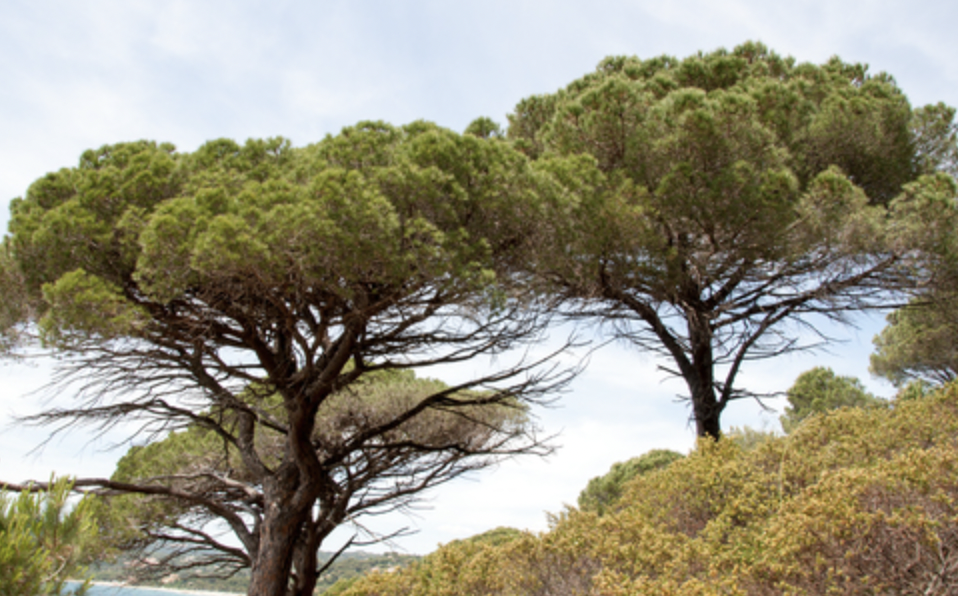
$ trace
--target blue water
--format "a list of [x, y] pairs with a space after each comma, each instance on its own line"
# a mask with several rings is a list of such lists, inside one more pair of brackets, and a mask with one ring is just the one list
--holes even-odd
[[[110, 586], [92, 585], [87, 593], [87, 596], [173, 596], [171, 592], [167, 591], [141, 587], [132, 587]], [[193, 594], [209, 594], [209, 592], [191, 592], [185, 590], [178, 592], [184, 595]], [[71, 587], [80, 585], [73, 582], [66, 582]]]

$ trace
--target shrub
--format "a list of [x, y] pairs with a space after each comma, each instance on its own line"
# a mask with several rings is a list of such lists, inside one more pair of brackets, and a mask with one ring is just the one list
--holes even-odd
[[522, 533], [507, 541], [467, 540], [444, 546], [409, 570], [363, 578], [350, 588], [349, 596], [543, 595], [558, 596], [696, 595], [901, 594], [954, 594], [958, 579], [958, 385], [949, 386], [920, 400], [898, 401], [888, 408], [844, 409], [810, 417], [785, 437], [771, 437], [746, 450], [734, 441], [701, 440], [691, 454], [652, 474], [638, 475], [623, 483], [621, 498], [601, 516], [596, 510], [571, 508], [554, 517], [549, 531], [538, 535]]

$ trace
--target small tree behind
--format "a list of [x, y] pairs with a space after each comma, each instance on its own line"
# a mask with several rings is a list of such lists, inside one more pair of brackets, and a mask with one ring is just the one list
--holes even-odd
[[[377, 539], [362, 523], [363, 516], [405, 508], [424, 490], [495, 462], [499, 451], [530, 425], [526, 409], [517, 403], [465, 408], [458, 412], [431, 409], [400, 425], [380, 439], [357, 447], [341, 460], [328, 454], [343, 448], [352, 433], [379, 420], [391, 420], [429, 396], [450, 389], [437, 380], [417, 379], [411, 371], [388, 371], [367, 376], [330, 400], [317, 419], [313, 442], [324, 447], [317, 455], [335, 482], [336, 494], [329, 494], [326, 507], [313, 512], [302, 536], [319, 541], [344, 518], [353, 524], [359, 543]], [[226, 577], [252, 564], [255, 556], [244, 547], [220, 540], [222, 517], [214, 512], [218, 509], [243, 513], [244, 507], [255, 508], [263, 499], [235, 446], [203, 426], [192, 426], [157, 441], [130, 449], [119, 461], [98, 510], [103, 541], [111, 547], [138, 557], [136, 572], [142, 579], [157, 579], [176, 573]], [[283, 435], [265, 425], [257, 430], [257, 450], [263, 460], [278, 461], [282, 458]], [[278, 397], [260, 403], [275, 415], [282, 407]], [[145, 490], [135, 494], [112, 488], [137, 485]], [[478, 397], [462, 391], [452, 396], [463, 401]], [[190, 499], [169, 499], [169, 493], [184, 495]], [[227, 429], [236, 424], [223, 420]]]
[[934, 385], [939, 385], [949, 382], [958, 376], [958, 296], [935, 294], [920, 301], [916, 300], [911, 306], [895, 310], [887, 316], [887, 325], [873, 340], [875, 350], [870, 358], [870, 370], [873, 374], [887, 379], [900, 389], [914, 381], [920, 381]]
[[580, 494], [578, 498], [578, 505], [581, 510], [594, 512], [600, 516], [610, 511], [622, 495], [625, 484], [634, 478], [665, 467], [684, 456], [677, 452], [664, 449], [654, 449], [640, 456], [621, 462], [615, 463], [605, 475], [591, 479], [586, 487]]
[[836, 375], [833, 370], [827, 367], [817, 367], [801, 373], [787, 393], [789, 405], [780, 419], [784, 431], [789, 434], [807, 417], [843, 407], [866, 407], [878, 405], [885, 402], [866, 391], [860, 380], [853, 377]]

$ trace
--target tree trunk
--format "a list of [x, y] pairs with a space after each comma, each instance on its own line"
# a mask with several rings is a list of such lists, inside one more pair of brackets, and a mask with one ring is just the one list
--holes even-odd
[[291, 593], [297, 596], [312, 596], [318, 579], [318, 553], [322, 540], [322, 535], [312, 523], [306, 522], [305, 526], [313, 526], [305, 530], [305, 539], [300, 542], [295, 553], [294, 564], [296, 575], [296, 580]]
[[713, 334], [707, 312], [700, 312], [690, 309], [686, 314], [688, 327], [691, 363], [682, 371], [690, 392], [698, 437], [710, 437], [716, 440], [721, 439], [720, 415], [725, 406], [716, 399], [714, 377]]
[[720, 416], [722, 409], [716, 400], [714, 389], [709, 388], [700, 392], [698, 395], [692, 394], [693, 408], [693, 412], [695, 417], [697, 437], [710, 437], [716, 440], [721, 438]]
[[[651, 329], [670, 353], [689, 389], [698, 437], [711, 437], [717, 440], [721, 437], [720, 417], [725, 404], [717, 399], [714, 378], [713, 330], [711, 320], [712, 313], [707, 310], [698, 310], [691, 305], [684, 309], [689, 345], [684, 345], [663, 322], [656, 310], [640, 300], [636, 300], [607, 283], [602, 287], [606, 298], [624, 304], [633, 310]], [[697, 293], [693, 292], [689, 304], [697, 304]]]
[[264, 496], [267, 503], [260, 529], [259, 548], [254, 558], [248, 592], [249, 596], [290, 596], [290, 581], [296, 543], [303, 525], [307, 520], [309, 511], [297, 511], [292, 505], [296, 490], [295, 482], [282, 482], [277, 478], [272, 478], [264, 489]]

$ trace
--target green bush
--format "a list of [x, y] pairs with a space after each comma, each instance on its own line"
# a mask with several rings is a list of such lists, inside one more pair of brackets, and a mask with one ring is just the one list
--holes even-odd
[[958, 386], [951, 385], [920, 400], [900, 401], [888, 408], [846, 408], [808, 418], [787, 436], [771, 437], [746, 450], [733, 441], [702, 440], [691, 454], [656, 472], [625, 481], [619, 502], [601, 516], [596, 510], [570, 509], [554, 517], [550, 531], [538, 535], [522, 533], [507, 542], [461, 541], [444, 546], [407, 570], [369, 575], [353, 584], [343, 596], [549, 595], [554, 596], [848, 594], [953, 594], [958, 581]]

